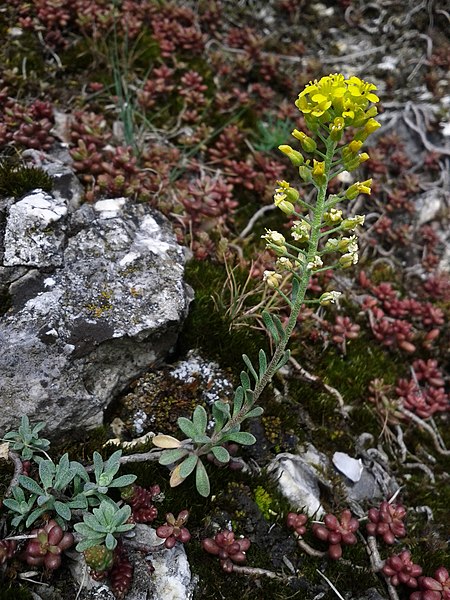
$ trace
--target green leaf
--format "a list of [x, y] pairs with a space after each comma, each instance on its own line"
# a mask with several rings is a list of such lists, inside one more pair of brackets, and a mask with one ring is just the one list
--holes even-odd
[[42, 507], [34, 510], [28, 517], [26, 521], [26, 527], [28, 527], [32, 525], [38, 518], [48, 510], [46, 507]]
[[284, 339], [285, 333], [283, 325], [281, 321], [278, 316], [274, 314], [272, 317], [274, 323], [277, 329], [280, 339]]
[[87, 509], [88, 504], [87, 499], [84, 494], [81, 493], [76, 495], [73, 499], [68, 502], [67, 505], [72, 509]]
[[184, 449], [169, 449], [163, 451], [159, 459], [159, 464], [164, 465], [169, 465], [175, 463], [183, 457], [188, 454], [188, 450]]
[[184, 417], [179, 417], [177, 421], [178, 426], [183, 433], [190, 438], [193, 439], [197, 433], [201, 433], [202, 432], [197, 432], [197, 430], [192, 421]]
[[[222, 410], [218, 409], [218, 408], [215, 403], [214, 403], [212, 407], [212, 415], [215, 423], [214, 430], [216, 432], [221, 431], [224, 425], [227, 420], [227, 418]], [[216, 401], [216, 402], [220, 402], [221, 401]]]
[[228, 419], [230, 416], [230, 405], [226, 402], [220, 400], [216, 401], [215, 400], [215, 405], [218, 410], [221, 411]]
[[34, 494], [41, 495], [45, 494], [45, 492], [43, 488], [37, 484], [34, 480], [29, 477], [25, 475], [20, 475], [18, 480], [20, 485], [27, 490], [33, 493]]
[[110, 533], [108, 533], [105, 538], [105, 545], [107, 549], [112, 550], [117, 546], [117, 541], [114, 536]]
[[122, 450], [117, 450], [107, 460], [104, 465], [104, 473], [111, 478], [117, 473], [120, 467], [120, 459], [122, 455]]
[[53, 484], [53, 479], [55, 471], [55, 466], [53, 462], [49, 460], [42, 460], [39, 465], [39, 477], [41, 481], [42, 485], [45, 490], [51, 488]]
[[98, 537], [92, 538], [88, 538], [83, 540], [77, 544], [76, 549], [78, 552], [82, 552], [87, 549], [102, 544], [105, 536], [100, 536]]
[[54, 487], [56, 490], [61, 491], [65, 489], [73, 479], [75, 477], [75, 473], [71, 471], [68, 464], [67, 469], [65, 466], [58, 468], [56, 473]]
[[238, 386], [238, 388], [236, 389], [233, 401], [233, 416], [234, 416], [239, 412], [242, 407], [244, 400], [244, 391], [242, 387], [243, 386]]
[[3, 505], [13, 511], [18, 513], [22, 513], [21, 504], [20, 502], [11, 498], [8, 498], [3, 500]]
[[222, 439], [222, 441], [233, 441], [242, 445], [252, 445], [256, 442], [256, 438], [251, 433], [245, 432], [237, 432], [233, 433], [229, 433], [225, 435]]
[[259, 378], [261, 379], [266, 371], [267, 369], [267, 358], [265, 353], [263, 349], [260, 349], [259, 354]]
[[222, 446], [216, 446], [211, 449], [211, 451], [216, 459], [220, 462], [224, 464], [227, 464], [230, 460], [230, 455], [228, 451]]
[[277, 346], [280, 341], [280, 337], [276, 326], [273, 321], [272, 317], [267, 311], [263, 311], [262, 314], [262, 318], [265, 326], [269, 333]]
[[264, 410], [262, 407], [256, 406], [258, 407], [255, 407], [251, 410], [245, 415], [245, 419], [253, 418], [261, 416], [263, 414]]
[[82, 464], [77, 461], [71, 461], [70, 464], [70, 468], [75, 474], [75, 475], [80, 477], [83, 481], [88, 482], [89, 480], [89, 476], [85, 468]]
[[79, 522], [81, 523], [76, 523], [74, 526], [75, 531], [76, 531], [81, 535], [86, 538], [91, 537], [96, 537], [94, 536], [100, 537], [98, 536], [102, 535], [97, 532], [95, 532], [83, 522]]
[[201, 496], [205, 497], [209, 496], [210, 492], [210, 487], [209, 478], [205, 468], [201, 460], [198, 460], [196, 467], [196, 486], [197, 490]]
[[191, 455], [185, 459], [180, 465], [179, 470], [179, 475], [184, 479], [188, 477], [193, 471], [196, 466], [199, 459], [197, 455]]
[[49, 509], [53, 508], [55, 500], [54, 496], [50, 494], [42, 494], [44, 495], [40, 495], [37, 499], [37, 504], [38, 506], [42, 506], [46, 505], [46, 508]]
[[193, 441], [197, 444], [205, 444], [209, 443], [211, 438], [209, 436], [205, 435], [196, 435], [193, 439]]
[[97, 483], [103, 471], [103, 460], [101, 455], [96, 451], [95, 450], [93, 454], [94, 476]]
[[244, 392], [251, 389], [251, 384], [250, 379], [246, 371], [241, 371], [240, 376], [241, 383], [244, 390]]
[[286, 350], [278, 363], [276, 367], [277, 370], [281, 369], [289, 360], [290, 358], [290, 350]]
[[198, 433], [203, 434], [205, 433], [208, 420], [208, 417], [206, 411], [203, 407], [199, 405], [195, 408], [192, 420], [195, 428]]
[[117, 511], [114, 515], [112, 519], [112, 525], [114, 525], [114, 527], [117, 527], [124, 524], [128, 520], [131, 515], [132, 510], [130, 505], [126, 504]]
[[245, 354], [243, 354], [242, 357], [245, 363], [251, 374], [254, 378], [255, 379], [255, 383], [257, 383], [259, 379], [255, 369], [254, 368], [249, 357]]
[[71, 519], [71, 511], [68, 505], [59, 501], [55, 501], [54, 506], [55, 509], [57, 513], [60, 517], [66, 521], [70, 521]]
[[105, 524], [100, 522], [98, 516], [89, 513], [84, 515], [84, 523], [96, 533], [108, 533], [109, 527]]
[[133, 483], [137, 478], [137, 476], [132, 474], [127, 474], [129, 475], [124, 475], [114, 479], [109, 485], [110, 488], [119, 487], [124, 487], [129, 485]]

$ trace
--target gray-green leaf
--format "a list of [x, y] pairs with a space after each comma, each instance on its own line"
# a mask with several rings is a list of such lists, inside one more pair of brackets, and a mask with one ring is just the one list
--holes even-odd
[[220, 446], [216, 446], [211, 449], [211, 451], [216, 459], [220, 462], [224, 464], [226, 464], [230, 461], [230, 457], [229, 453], [224, 447]]
[[188, 477], [193, 471], [197, 464], [198, 460], [198, 456], [194, 455], [191, 455], [185, 459], [180, 465], [179, 472], [180, 476], [184, 479]]
[[202, 432], [197, 432], [197, 430], [192, 421], [184, 417], [179, 417], [177, 421], [177, 423], [181, 431], [187, 436], [192, 439], [194, 438], [197, 433], [201, 433]]
[[258, 381], [258, 376], [255, 369], [254, 368], [248, 355], [244, 354], [243, 353], [242, 357], [247, 367], [254, 378], [256, 384]]
[[159, 464], [164, 465], [169, 465], [175, 463], [188, 454], [188, 450], [184, 449], [169, 449], [163, 451], [159, 459]]
[[208, 475], [204, 466], [200, 459], [196, 467], [196, 486], [197, 490], [201, 496], [205, 497], [209, 496], [210, 490], [210, 485]]
[[203, 407], [199, 405], [195, 408], [192, 421], [196, 430], [199, 434], [205, 434], [208, 419], [206, 411]]
[[252, 445], [256, 442], [256, 438], [251, 433], [245, 432], [238, 432], [234, 433], [230, 433], [225, 435], [222, 439], [224, 441], [233, 441], [242, 445]]

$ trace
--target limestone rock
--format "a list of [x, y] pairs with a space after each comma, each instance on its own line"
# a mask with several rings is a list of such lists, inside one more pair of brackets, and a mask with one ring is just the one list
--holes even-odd
[[173, 346], [192, 297], [191, 289], [182, 282], [186, 251], [177, 244], [167, 219], [144, 204], [134, 204], [128, 199], [102, 200], [92, 206], [86, 204], [72, 212], [71, 198], [67, 200], [39, 191], [35, 191], [17, 202], [2, 202], [3, 217], [0, 223], [3, 257], [0, 269], [0, 298], [5, 300], [0, 323], [0, 395], [2, 402], [0, 433], [17, 426], [20, 415], [27, 414], [32, 420], [44, 420], [47, 424], [46, 434], [50, 435], [80, 428], [90, 428], [102, 423], [103, 412], [112, 399], [151, 364], [162, 360]]

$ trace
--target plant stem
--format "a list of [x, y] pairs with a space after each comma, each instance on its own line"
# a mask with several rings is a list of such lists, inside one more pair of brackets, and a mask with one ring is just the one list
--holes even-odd
[[[256, 385], [252, 395], [252, 399], [250, 405], [244, 401], [242, 408], [224, 426], [222, 430], [215, 433], [212, 437], [210, 442], [197, 449], [196, 454], [200, 456], [206, 454], [211, 448], [219, 443], [222, 437], [237, 425], [241, 423], [246, 414], [254, 407], [265, 388], [270, 382], [278, 369], [278, 365], [284, 354], [291, 335], [295, 327], [306, 294], [312, 271], [305, 267], [299, 281], [299, 286], [295, 301], [291, 306], [290, 316], [282, 338], [277, 346], [270, 362], [265, 372]], [[318, 187], [317, 201], [313, 209], [311, 230], [306, 260], [306, 264], [313, 261], [317, 254], [319, 241], [321, 236], [322, 218], [325, 211], [327, 187], [329, 182], [333, 158], [337, 143], [328, 138], [326, 142], [325, 169], [325, 182]]]

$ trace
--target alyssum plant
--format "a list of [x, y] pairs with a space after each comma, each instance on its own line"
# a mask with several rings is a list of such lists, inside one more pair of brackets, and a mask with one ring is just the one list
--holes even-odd
[[[280, 181], [274, 197], [274, 204], [293, 221], [290, 230], [292, 240], [288, 241], [280, 232], [268, 230], [264, 237], [268, 247], [277, 257], [275, 271], [265, 271], [264, 278], [268, 285], [283, 297], [290, 310], [289, 320], [284, 326], [278, 316], [263, 312], [263, 320], [276, 348], [270, 360], [263, 350], [259, 350], [258, 365], [254, 366], [248, 356], [242, 355], [249, 372], [242, 371], [240, 376], [241, 384], [237, 387], [232, 403], [216, 401], [212, 407], [214, 426], [212, 433], [207, 432], [208, 416], [203, 406], [196, 407], [191, 420], [180, 416], [178, 426], [187, 439], [180, 441], [169, 435], [158, 435], [153, 438], [154, 445], [164, 449], [159, 462], [164, 465], [173, 465], [170, 481], [171, 486], [177, 486], [195, 471], [197, 491], [203, 496], [208, 496], [210, 491], [209, 479], [201, 458], [210, 453], [221, 463], [227, 464], [231, 457], [224, 445], [227, 441], [249, 446], [256, 441], [252, 434], [240, 430], [245, 420], [262, 415], [263, 408], [257, 405], [260, 396], [275, 374], [290, 359], [287, 346], [304, 303], [326, 305], [336, 301], [341, 293], [329, 290], [317, 299], [306, 299], [308, 284], [314, 274], [324, 270], [350, 267], [358, 262], [358, 243], [355, 231], [364, 221], [364, 215], [344, 215], [345, 201], [355, 199], [358, 195], [371, 193], [371, 179], [355, 183], [338, 194], [327, 194], [329, 182], [342, 172], [354, 170], [370, 156], [359, 152], [367, 137], [381, 126], [375, 119], [377, 108], [373, 105], [379, 100], [374, 91], [377, 87], [356, 77], [345, 78], [342, 74], [332, 74], [306, 86], [294, 103], [303, 115], [311, 136], [296, 129], [291, 133], [300, 143], [303, 153], [287, 145], [278, 146], [298, 170], [303, 183], [314, 185], [316, 196], [315, 204], [302, 199], [298, 190], [285, 181]], [[288, 294], [280, 288], [281, 281], [290, 274], [292, 288]], [[343, 143], [344, 132], [350, 141]]]

